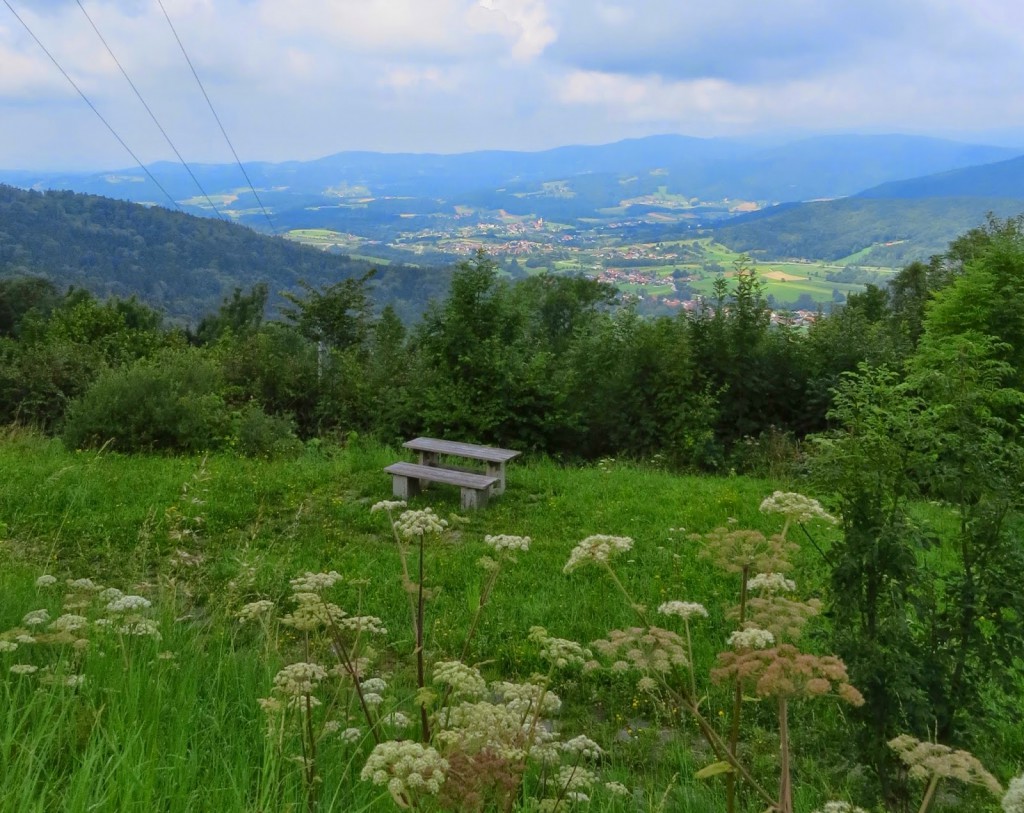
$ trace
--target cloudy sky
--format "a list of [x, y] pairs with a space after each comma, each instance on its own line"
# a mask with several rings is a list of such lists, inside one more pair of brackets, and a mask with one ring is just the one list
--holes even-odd
[[[784, 137], [833, 132], [906, 132], [1024, 146], [1024, 2], [1017, 0], [162, 0], [242, 160], [309, 159], [348, 149], [454, 152], [490, 148], [535, 150], [570, 143], [600, 143], [656, 133]], [[131, 166], [132, 160], [22, 26], [21, 18], [142, 160], [174, 159], [173, 152], [143, 109], [83, 12], [83, 6], [180, 151], [191, 162], [227, 162], [233, 160], [156, 0], [0, 0], [0, 168], [62, 169]]]

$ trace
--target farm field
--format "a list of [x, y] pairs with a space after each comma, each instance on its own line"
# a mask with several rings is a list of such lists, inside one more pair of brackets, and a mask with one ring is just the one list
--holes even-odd
[[[521, 271], [530, 274], [581, 274], [598, 278], [639, 299], [642, 308], [666, 303], [677, 309], [682, 301], [711, 294], [716, 277], [728, 277], [739, 262], [746, 262], [756, 268], [766, 295], [773, 297], [779, 309], [796, 306], [811, 308], [842, 300], [851, 293], [863, 291], [867, 281], [882, 286], [898, 269], [872, 267], [863, 269], [854, 281], [831, 281], [827, 277], [857, 265], [857, 254], [832, 264], [816, 261], [759, 261], [733, 251], [698, 232], [692, 239], [651, 242], [630, 241], [611, 233], [581, 231], [567, 241], [562, 238], [566, 225], [504, 214], [495, 223], [460, 227], [452, 233], [434, 228], [409, 233], [386, 247], [391, 253], [415, 263], [424, 251], [438, 251], [455, 261], [480, 249], [496, 257], [506, 268], [514, 261]], [[297, 229], [290, 232], [288, 238], [318, 248], [339, 250], [353, 257], [374, 261], [374, 246], [364, 238], [323, 229]]]
[[[285, 623], [299, 589], [288, 582], [304, 573], [337, 573], [324, 593], [351, 616], [377, 618], [355, 629], [388, 628], [366, 649], [365, 675], [386, 682], [375, 717], [385, 738], [417, 739], [415, 649], [399, 551], [385, 512], [371, 509], [391, 496], [383, 467], [400, 457], [395, 450], [356, 440], [345, 451], [317, 446], [294, 460], [262, 461], [223, 455], [178, 458], [67, 451], [57, 442], [12, 432], [0, 446], [0, 591], [0, 640], [18, 643], [0, 651], [0, 762], [6, 769], [0, 792], [0, 811], [159, 809], [169, 811], [396, 810], [389, 790], [358, 777], [374, 745], [349, 683], [329, 675], [314, 678], [322, 705], [277, 712], [287, 664], [318, 661], [338, 672], [338, 644]], [[737, 579], [700, 555], [705, 542], [690, 537], [724, 526], [778, 533], [785, 520], [758, 510], [763, 498], [785, 484], [750, 478], [678, 476], [655, 467], [609, 461], [576, 469], [538, 458], [510, 464], [508, 491], [485, 510], [460, 517], [457, 491], [433, 488], [410, 507], [433, 510], [451, 524], [444, 534], [425, 540], [422, 583], [426, 589], [423, 651], [428, 666], [458, 658], [477, 666], [486, 680], [535, 685], [562, 701], [542, 730], [568, 742], [582, 733], [601, 749], [594, 763], [563, 755], [560, 777], [587, 777], [588, 807], [557, 791], [553, 768], [530, 767], [516, 792], [521, 799], [555, 798], [556, 809], [606, 811], [724, 811], [723, 776], [696, 777], [716, 757], [689, 715], [640, 684], [636, 672], [551, 665], [538, 626], [552, 637], [588, 646], [670, 600], [702, 603], [709, 618], [658, 617], [661, 626], [692, 637], [692, 673], [702, 712], [724, 737], [732, 691], [708, 678], [734, 624], [726, 612], [737, 601]], [[794, 708], [794, 810], [809, 813], [831, 799], [858, 800], [845, 706], [832, 696]], [[755, 779], [770, 790], [778, 780], [778, 741], [771, 704], [748, 698], [743, 711], [743, 755]], [[813, 546], [804, 544], [792, 558], [801, 596], [825, 595], [823, 558], [838, 531], [812, 522]], [[631, 538], [634, 545], [615, 560], [614, 575], [595, 563], [564, 573], [574, 546], [594, 533]], [[94, 624], [111, 595], [100, 588], [117, 588], [152, 605], [116, 619], [114, 631]], [[982, 754], [1005, 774], [1024, 753], [1020, 733], [1005, 732]], [[529, 549], [510, 556], [485, 541], [488, 534], [530, 537]], [[45, 634], [26, 614], [88, 619], [88, 629], [66, 620], [62, 632]], [[998, 804], [969, 790], [960, 809], [996, 811]], [[744, 789], [740, 810], [763, 811], [764, 800]], [[814, 620], [808, 646], [816, 648], [829, 620]], [[424, 810], [438, 809], [432, 797], [419, 797]], [[474, 809], [449, 801], [447, 809]], [[538, 809], [528, 800], [514, 809]]]

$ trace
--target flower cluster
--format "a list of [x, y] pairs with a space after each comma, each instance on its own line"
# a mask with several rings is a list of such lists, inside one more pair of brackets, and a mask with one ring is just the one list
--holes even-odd
[[134, 612], [150, 608], [152, 606], [150, 601], [142, 596], [132, 595], [123, 595], [115, 598], [108, 603], [106, 607], [107, 612], [113, 614], [119, 614]]
[[327, 676], [327, 671], [317, 663], [298, 662], [289, 665], [280, 670], [274, 678], [274, 689], [281, 694], [290, 697], [295, 697], [312, 693]]
[[594, 648], [605, 657], [614, 660], [610, 668], [617, 673], [636, 669], [645, 672], [669, 673], [675, 667], [687, 666], [689, 662], [685, 643], [679, 635], [671, 631], [657, 627], [634, 627], [623, 630], [611, 630], [607, 638], [592, 642]]
[[[559, 769], [556, 780], [556, 785], [563, 790], [588, 790], [592, 787], [596, 780], [594, 773], [587, 769], [576, 766], [564, 766]], [[577, 802], [586, 800], [577, 798]]]
[[613, 796], [628, 797], [632, 795], [629, 789], [622, 783], [614, 781], [605, 782], [604, 788]]
[[699, 535], [691, 535], [691, 539], [705, 543], [699, 555], [710, 560], [727, 572], [735, 573], [750, 572], [772, 572], [787, 571], [792, 569], [789, 558], [798, 548], [797, 544], [788, 542], [780, 536], [765, 537], [760, 531], [743, 529], [731, 530], [720, 527], [703, 536]]
[[748, 590], [768, 593], [789, 592], [794, 592], [796, 588], [795, 582], [786, 578], [782, 573], [759, 573], [747, 581], [747, 586]]
[[817, 810], [813, 813], [868, 813], [863, 808], [856, 806], [844, 801], [830, 801], [825, 803], [823, 807]]
[[1024, 813], [1024, 774], [1023, 774], [1012, 779], [1001, 803], [1004, 813]]
[[557, 764], [559, 757], [557, 737], [552, 724], [544, 719], [557, 713], [561, 707], [561, 699], [540, 683], [494, 682], [489, 687], [494, 699], [465, 702], [444, 709], [437, 717], [437, 741], [443, 744], [448, 755], [460, 754], [472, 761], [489, 755], [512, 764], [521, 764], [528, 757], [549, 764]]
[[561, 699], [553, 692], [547, 689], [543, 685], [534, 682], [516, 683], [504, 681], [496, 681], [490, 685], [491, 690], [502, 703], [522, 719], [535, 713], [545, 716], [557, 714], [561, 708]]
[[540, 647], [540, 656], [556, 668], [566, 668], [571, 666], [583, 664], [592, 657], [592, 652], [573, 641], [550, 636], [544, 627], [535, 626], [530, 628], [528, 639]]
[[[143, 636], [159, 639], [161, 635], [158, 623], [145, 614], [152, 606], [150, 600], [138, 595], [128, 596], [113, 586], [105, 588], [90, 578], [66, 579], [63, 594], [52, 597], [60, 602], [62, 609], [55, 617], [46, 606], [23, 614], [20, 626], [0, 632], [0, 656], [19, 651], [22, 662], [3, 667], [11, 674], [34, 677], [40, 685], [76, 688], [84, 684], [84, 678], [73, 671], [80, 663], [82, 655], [88, 648], [109, 642], [124, 645], [124, 641], [115, 636]], [[38, 658], [27, 657], [30, 648], [47, 655], [45, 647], [59, 648], [57, 660], [51, 664], [31, 663]], [[34, 582], [38, 590], [57, 590], [60, 583], [56, 577], [44, 573]]]
[[375, 503], [370, 510], [372, 514], [380, 511], [384, 511], [389, 513], [393, 511], [406, 508], [408, 504], [403, 500], [386, 500]]
[[352, 632], [372, 634], [373, 635], [387, 635], [388, 631], [379, 617], [373, 616], [348, 616], [337, 621], [339, 628]]
[[562, 743], [562, 750], [571, 754], [576, 755], [584, 759], [597, 760], [604, 752], [602, 748], [594, 741], [588, 737], [582, 734]]
[[[812, 599], [805, 602], [793, 600], [777, 594], [749, 599], [747, 605], [747, 626], [756, 627], [766, 630], [773, 634], [776, 640], [783, 639], [795, 640], [801, 636], [804, 627], [811, 618], [819, 614], [822, 606], [820, 600]], [[730, 614], [734, 617], [738, 616], [738, 607]]]
[[943, 745], [919, 740], [912, 736], [904, 734], [891, 740], [887, 743], [897, 754], [903, 763], [908, 766], [910, 776], [928, 781], [933, 776], [958, 780], [966, 784], [984, 787], [996, 795], [1001, 795], [1003, 791], [999, 783], [971, 753]]
[[486, 691], [486, 683], [478, 670], [459, 661], [436, 662], [433, 672], [433, 683], [449, 686], [455, 695], [466, 697], [481, 697]]
[[307, 571], [304, 575], [290, 580], [290, 584], [294, 593], [317, 593], [332, 587], [343, 578], [336, 571], [332, 571], [325, 573], [313, 573]]
[[507, 535], [486, 535], [483, 541], [497, 552], [508, 551], [512, 552], [519, 551], [525, 552], [529, 550], [531, 539], [530, 537]]
[[763, 500], [760, 507], [762, 513], [781, 513], [789, 520], [802, 523], [817, 519], [824, 521], [831, 524], [835, 524], [839, 521], [824, 510], [818, 501], [795, 492], [788, 492], [776, 491], [771, 495]]
[[262, 599], [247, 604], [235, 615], [242, 623], [253, 621], [271, 612], [274, 608], [274, 604], [271, 600]]
[[703, 605], [695, 602], [674, 601], [670, 601], [661, 604], [658, 608], [658, 613], [668, 616], [678, 616], [684, 620], [688, 620], [693, 617], [708, 617], [708, 612]]
[[63, 633], [70, 633], [85, 629], [89, 626], [89, 621], [86, 617], [75, 614], [63, 614], [49, 624], [49, 628], [52, 632]]
[[751, 649], [743, 646], [738, 652], [723, 652], [718, 655], [719, 666], [710, 673], [714, 681], [736, 680], [750, 688], [760, 697], [814, 697], [834, 693], [853, 706], [863, 705], [864, 700], [859, 691], [849, 683], [845, 663], [833, 656], [820, 656], [802, 653], [792, 645], [783, 644], [770, 649]]
[[563, 569], [564, 573], [570, 573], [582, 565], [589, 563], [598, 563], [607, 564], [616, 554], [631, 550], [633, 545], [633, 538], [604, 535], [592, 535], [579, 542], [572, 551], [569, 559]]
[[756, 627], [749, 627], [732, 632], [727, 640], [728, 645], [738, 650], [765, 649], [775, 644], [775, 637], [770, 631]]
[[461, 703], [445, 710], [438, 721], [441, 729], [436, 734], [437, 741], [467, 753], [474, 753], [488, 750], [512, 760], [521, 760], [526, 753], [528, 722], [525, 715], [503, 703], [477, 701]]
[[348, 614], [335, 604], [324, 601], [317, 592], [297, 592], [292, 596], [297, 606], [293, 611], [280, 618], [281, 623], [301, 631], [310, 631], [324, 627], [332, 623], [339, 624]]
[[448, 528], [448, 522], [438, 517], [430, 507], [419, 510], [405, 510], [394, 523], [394, 528], [399, 537], [408, 541], [432, 534], [441, 535]]
[[23, 618], [22, 621], [23, 626], [28, 627], [38, 627], [47, 624], [50, 620], [50, 615], [48, 610], [44, 608], [28, 612]]
[[436, 795], [444, 782], [449, 764], [434, 748], [410, 741], [387, 741], [375, 746], [361, 772], [360, 777], [377, 785], [386, 786], [392, 797], [400, 807], [406, 808], [410, 806], [410, 798], [423, 794]]

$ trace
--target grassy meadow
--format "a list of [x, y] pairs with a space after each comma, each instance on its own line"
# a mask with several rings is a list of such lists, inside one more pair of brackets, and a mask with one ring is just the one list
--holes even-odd
[[[374, 743], [367, 736], [316, 735], [316, 780], [309, 784], [307, 740], [283, 726], [275, 729], [257, 701], [270, 696], [282, 666], [318, 657], [329, 667], [338, 647], [318, 645], [270, 615], [242, 624], [237, 612], [259, 599], [290, 607], [290, 579], [307, 571], [340, 573], [330, 598], [351, 614], [375, 615], [389, 633], [375, 641], [371, 673], [388, 681], [380, 713], [401, 710], [415, 718], [414, 637], [396, 543], [385, 514], [370, 507], [390, 497], [390, 479], [380, 470], [402, 455], [373, 443], [353, 442], [346, 449], [312, 448], [295, 460], [139, 456], [67, 451], [58, 442], [13, 432], [0, 445], [0, 638], [18, 645], [0, 653], [0, 811], [101, 810], [221, 811], [396, 810], [388, 790], [358, 777]], [[592, 533], [631, 537], [635, 546], [616, 560], [615, 573], [635, 601], [651, 609], [668, 600], [701, 602], [711, 615], [692, 621], [693, 672], [704, 715], [725, 732], [732, 692], [707, 678], [734, 624], [725, 614], [738, 600], [738, 577], [713, 568], [690, 535], [723, 526], [779, 532], [781, 517], [759, 513], [761, 499], [783, 484], [741, 477], [689, 477], [613, 461], [577, 469], [539, 458], [510, 464], [507, 492], [484, 510], [460, 518], [457, 490], [432, 487], [410, 507], [431, 507], [450, 522], [450, 533], [426, 544], [424, 650], [427, 664], [464, 657], [489, 680], [521, 681], [546, 672], [563, 706], [550, 725], [566, 740], [584, 733], [603, 749], [587, 808], [566, 793], [546, 809], [612, 811], [722, 811], [726, 792], [722, 776], [694, 777], [716, 758], [685, 713], [653, 703], [628, 673], [548, 670], [528, 632], [535, 626], [585, 645], [637, 620], [608, 574], [596, 567], [562, 573], [573, 546]], [[845, 707], [830, 697], [794, 706], [791, 715], [795, 811], [811, 813], [832, 799], [857, 801], [857, 769], [850, 762]], [[760, 782], [773, 789], [778, 780], [778, 742], [772, 705], [745, 698], [741, 752]], [[95, 625], [99, 587], [114, 587], [152, 602], [142, 613], [158, 635]], [[531, 549], [504, 563], [473, 640], [465, 641], [488, 576], [479, 564], [488, 534], [529, 536]], [[824, 594], [821, 552], [804, 544], [791, 574], [804, 598]], [[89, 618], [89, 629], [45, 634], [25, 621], [26, 613], [42, 609]], [[359, 726], [353, 694], [337, 692], [322, 708], [344, 726]], [[549, 779], [533, 769], [522, 780], [526, 799]], [[807, 647], [819, 652], [827, 618], [813, 621]], [[807, 526], [825, 551], [837, 532], [826, 525]], [[764, 811], [764, 801], [743, 790], [739, 810]], [[380, 723], [389, 738], [405, 738], [398, 723]], [[1021, 742], [1010, 734], [997, 748], [1019, 752]], [[56, 577], [52, 586], [36, 586], [42, 573]], [[658, 622], [683, 633], [678, 618]], [[87, 577], [97, 589], [67, 584]]]

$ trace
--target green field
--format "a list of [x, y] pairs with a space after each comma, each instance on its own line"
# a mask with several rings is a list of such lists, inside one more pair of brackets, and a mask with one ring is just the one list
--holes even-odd
[[[754, 267], [764, 285], [764, 292], [781, 305], [795, 303], [804, 294], [815, 304], [827, 304], [835, 301], [837, 292], [842, 297], [864, 290], [864, 283], [832, 282], [825, 277], [855, 264], [870, 248], [832, 264], [814, 261], [760, 262], [732, 250], [708, 237], [653, 243], [627, 243], [610, 236], [599, 239], [592, 247], [561, 246], [550, 238], [566, 228], [559, 224], [545, 222], [540, 230], [517, 235], [516, 239], [534, 243], [535, 251], [517, 258], [526, 273], [532, 275], [545, 273], [599, 276], [603, 273], [620, 275], [613, 282], [622, 292], [659, 299], [678, 299], [679, 291], [671, 277], [684, 272], [690, 290], [706, 296], [712, 293], [715, 280], [722, 273], [728, 278], [738, 264], [745, 263]], [[458, 237], [433, 235], [422, 240], [402, 241], [400, 248], [414, 260], [419, 252], [429, 249], [451, 254], [453, 261], [480, 247], [502, 258], [506, 240], [488, 231], [464, 227]], [[383, 263], [370, 253], [362, 253], [367, 241], [357, 236], [324, 229], [294, 229], [287, 235], [289, 239], [324, 249], [337, 247], [354, 258]], [[632, 202], [659, 203], [683, 208], [689, 205], [684, 197], [659, 193]], [[897, 269], [869, 268], [877, 284], [883, 284]], [[533, 221], [532, 217], [506, 214], [500, 220], [507, 226]], [[563, 191], [557, 183], [541, 192], [528, 194], [560, 195]], [[616, 258], [638, 256], [649, 258], [649, 262], [631, 260], [625, 264]], [[647, 276], [647, 281], [625, 279], [629, 274]], [[464, 216], [474, 213], [462, 206], [459, 211]]]
[[[258, 701], [275, 696], [275, 674], [294, 661], [337, 663], [338, 646], [362, 646], [358, 635], [343, 645], [285, 626], [292, 578], [305, 572], [338, 572], [329, 598], [353, 615], [374, 615], [390, 632], [374, 639], [366, 674], [388, 682], [377, 718], [380, 736], [416, 739], [416, 648], [408, 614], [413, 593], [403, 590], [400, 558], [385, 515], [370, 508], [391, 495], [382, 467], [400, 457], [395, 450], [357, 441], [343, 451], [317, 446], [292, 461], [253, 461], [226, 455], [184, 458], [65, 452], [59, 443], [15, 432], [1, 443], [0, 641], [18, 642], [14, 651], [0, 651], [0, 763], [7, 769], [0, 790], [0, 811], [160, 809], [166, 811], [396, 810], [387, 791], [357, 777], [373, 746], [350, 685], [326, 677], [316, 690], [324, 704], [297, 716], [267, 717]], [[704, 542], [690, 537], [723, 526], [778, 532], [782, 518], [758, 511], [762, 498], [780, 484], [752, 479], [675, 476], [656, 467], [603, 461], [591, 468], [570, 468], [537, 458], [510, 464], [507, 493], [485, 510], [460, 517], [457, 491], [436, 487], [413, 503], [449, 520], [450, 530], [424, 547], [424, 649], [427, 666], [461, 656], [489, 680], [524, 681], [562, 698], [544, 729], [566, 741], [584, 733], [602, 749], [601, 759], [585, 768], [591, 811], [724, 811], [723, 778], [695, 778], [715, 758], [688, 715], [637, 684], [637, 673], [550, 667], [529, 632], [533, 626], [586, 646], [670, 600], [702, 602], [711, 616], [692, 622], [692, 676], [708, 723], [725, 735], [732, 691], [707, 677], [734, 623], [725, 614], [737, 596], [736, 578], [700, 557]], [[795, 810], [804, 813], [858, 793], [842, 742], [851, 736], [842, 705], [825, 697], [794, 708]], [[56, 634], [29, 623], [31, 610], [102, 620], [104, 597], [65, 582], [86, 577], [153, 602], [138, 614], [160, 636], [117, 634], [97, 626]], [[776, 787], [778, 746], [771, 705], [749, 698], [743, 707], [743, 756], [754, 780], [768, 790]], [[615, 560], [614, 576], [595, 564], [568, 574], [562, 571], [575, 545], [592, 533], [632, 538], [634, 546]], [[529, 536], [529, 550], [503, 562], [478, 624], [472, 621], [493, 572], [479, 569], [488, 533]], [[791, 573], [803, 595], [820, 595], [826, 586], [821, 552], [805, 543]], [[528, 769], [518, 793], [527, 800], [558, 792], [551, 775], [539, 764]], [[237, 612], [258, 599], [281, 608], [260, 622], [241, 623]], [[1004, 765], [1021, 749], [1020, 736], [992, 743]], [[814, 525], [815, 545], [826, 553], [837, 531]], [[968, 794], [971, 811], [996, 810], [982, 794]], [[762, 811], [763, 800], [745, 791], [740, 811]], [[331, 734], [328, 722], [357, 731], [353, 741]], [[820, 617], [808, 645], [814, 649], [829, 623]], [[415, 724], [407, 730], [390, 714], [402, 710]], [[662, 626], [684, 633], [679, 620], [660, 616]], [[51, 587], [33, 586], [41, 573], [56, 577]], [[563, 756], [563, 777], [582, 767]], [[416, 547], [407, 547], [416, 581]], [[670, 680], [689, 681], [687, 668]], [[537, 809], [526, 800], [516, 810]]]

